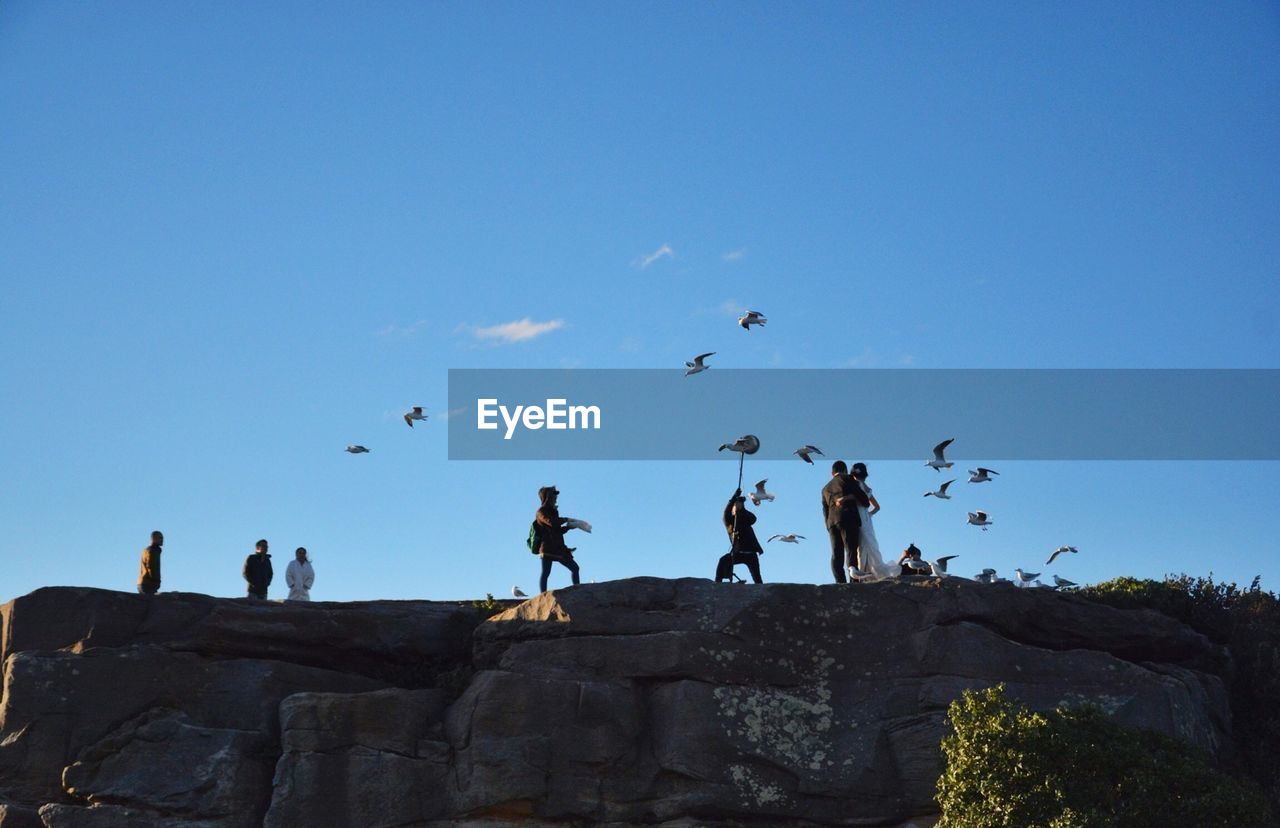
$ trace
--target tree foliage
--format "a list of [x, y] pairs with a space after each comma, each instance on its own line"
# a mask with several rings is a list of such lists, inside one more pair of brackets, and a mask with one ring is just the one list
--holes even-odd
[[1265, 790], [1274, 809], [1280, 811], [1280, 701], [1280, 603], [1275, 594], [1261, 589], [1258, 577], [1244, 590], [1234, 583], [1216, 582], [1212, 576], [1197, 579], [1185, 574], [1167, 577], [1162, 581], [1119, 578], [1082, 589], [1079, 594], [1121, 608], [1150, 608], [1180, 620], [1229, 650], [1232, 667], [1224, 677], [1229, 688], [1235, 735], [1246, 769]]
[[1251, 828], [1272, 825], [1266, 798], [1248, 782], [1242, 783], [1212, 769], [1204, 757], [1182, 742], [1153, 732], [1128, 729], [1114, 723], [1095, 707], [1061, 708], [1045, 713], [1032, 711], [1005, 698], [1003, 685], [980, 691], [967, 691], [949, 707], [952, 732], [941, 743], [947, 767], [939, 780], [937, 798], [943, 813], [937, 828]]

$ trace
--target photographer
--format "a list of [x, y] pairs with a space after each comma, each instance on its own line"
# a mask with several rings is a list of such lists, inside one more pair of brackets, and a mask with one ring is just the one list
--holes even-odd
[[716, 582], [733, 579], [733, 566], [737, 563], [745, 563], [755, 584], [763, 583], [760, 572], [759, 557], [763, 550], [754, 532], [753, 526], [757, 517], [746, 508], [746, 500], [739, 487], [734, 493], [725, 508], [723, 515], [723, 522], [731, 540], [731, 551], [719, 559], [716, 570]]

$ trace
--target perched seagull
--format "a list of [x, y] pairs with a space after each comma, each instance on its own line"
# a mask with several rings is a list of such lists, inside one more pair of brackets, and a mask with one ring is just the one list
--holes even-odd
[[424, 414], [422, 406], [414, 406], [410, 412], [404, 414], [404, 419], [408, 426], [412, 428], [414, 425], [414, 421], [425, 421], [428, 419], [428, 415]]
[[528, 598], [529, 596], [524, 594], [524, 590], [517, 586], [511, 586], [511, 598]]
[[1073, 587], [1079, 585], [1069, 580], [1062, 578], [1055, 574], [1053, 577], [1054, 584], [1056, 588]]
[[929, 562], [912, 558], [906, 558], [902, 560], [902, 564], [912, 570], [919, 572], [931, 572], [932, 568]]
[[738, 319], [738, 324], [746, 330], [750, 330], [750, 325], [764, 325], [768, 320], [759, 312], [748, 310], [743, 316]]
[[811, 465], [814, 463], [810, 455], [816, 454], [821, 456], [824, 452], [812, 445], [806, 445], [792, 453], [800, 457], [803, 461]]
[[363, 446], [359, 445], [350, 445], [346, 447], [345, 451], [352, 454], [369, 453], [370, 450]]
[[1019, 568], [1015, 568], [1015, 573], [1019, 582], [1019, 585], [1025, 587], [1030, 586], [1039, 577], [1041, 573], [1027, 573]]
[[951, 496], [946, 492], [949, 485], [954, 482], [954, 479], [943, 483], [938, 490], [924, 493], [924, 496], [934, 496], [940, 499], [951, 499]]
[[739, 438], [732, 443], [722, 444], [717, 451], [722, 451], [727, 449], [739, 452], [746, 452], [751, 448], [752, 444], [745, 436]]
[[992, 568], [984, 568], [981, 572], [974, 576], [974, 580], [983, 583], [994, 583], [996, 580], [996, 570]]
[[931, 467], [940, 472], [944, 468], [951, 468], [953, 464], [945, 459], [944, 453], [946, 448], [954, 441], [954, 438], [950, 438], [939, 443], [933, 450], [934, 459], [926, 463], [927, 466]]
[[779, 540], [782, 542], [795, 544], [806, 537], [793, 533], [787, 534], [777, 534], [769, 538], [767, 542], [771, 542], [775, 540]]
[[847, 568], [848, 577], [852, 580], [860, 580], [869, 576], [868, 574], [854, 565], [849, 565]]
[[985, 511], [976, 511], [974, 512], [967, 512], [968, 516], [967, 523], [971, 525], [980, 526], [985, 532], [988, 526], [993, 524], [988, 515]]
[[566, 527], [577, 529], [588, 533], [592, 533], [592, 527], [587, 521], [574, 518], [568, 518], [566, 521]]
[[1058, 556], [1065, 553], [1070, 553], [1074, 554], [1078, 552], [1077, 548], [1070, 546], [1060, 546], [1059, 548], [1055, 549], [1047, 560], [1045, 565], [1051, 565]]
[[687, 369], [685, 373], [686, 377], [690, 375], [702, 372], [712, 367], [703, 363], [706, 358], [715, 354], [715, 352], [709, 352], [696, 356], [692, 362], [686, 362]]
[[969, 470], [970, 477], [968, 482], [972, 483], [991, 482], [991, 475], [998, 475], [999, 473], [987, 468], [980, 467], [975, 470]]
[[768, 479], [764, 479], [757, 482], [755, 490], [747, 494], [754, 505], [759, 506], [765, 500], [772, 502], [775, 498], [774, 494], [770, 493], [765, 490], [765, 485]]

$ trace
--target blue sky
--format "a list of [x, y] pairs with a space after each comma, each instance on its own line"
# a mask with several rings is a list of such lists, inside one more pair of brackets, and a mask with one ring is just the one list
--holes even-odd
[[[718, 513], [737, 476], [728, 463], [447, 462], [448, 368], [671, 367], [714, 349], [721, 367], [1280, 367], [1280, 13], [1273, 4], [544, 4], [4, 4], [0, 6], [0, 364], [5, 462], [0, 481], [0, 599], [55, 583], [132, 589], [148, 531], [165, 530], [164, 588], [241, 596], [240, 564], [259, 536], [270, 539], [280, 570], [297, 544], [313, 551], [317, 599], [473, 597], [536, 585], [536, 565], [523, 547], [539, 484], [557, 483], [565, 510], [595, 524], [579, 545], [584, 579], [710, 574], [725, 544]], [[959, 569], [1032, 567], [1062, 542], [1082, 549], [1058, 574], [1079, 581], [1183, 571], [1278, 586], [1273, 463], [1007, 463], [1000, 481], [941, 505], [919, 495], [938, 481], [917, 462], [875, 464], [879, 535], [887, 553], [914, 541], [931, 554], [960, 553]], [[766, 580], [824, 581], [828, 576], [817, 494], [826, 474], [798, 463], [761, 465], [779, 499], [759, 510], [763, 533], [799, 531], [810, 541], [765, 555]], [[731, 311], [748, 305], [770, 315], [767, 329], [741, 332]], [[412, 404], [426, 405], [433, 419], [411, 432], [399, 417]], [[962, 525], [965, 507], [995, 514], [990, 533]], [[355, 441], [375, 450], [357, 458], [341, 451]], [[824, 450], [856, 459], [855, 445]]]

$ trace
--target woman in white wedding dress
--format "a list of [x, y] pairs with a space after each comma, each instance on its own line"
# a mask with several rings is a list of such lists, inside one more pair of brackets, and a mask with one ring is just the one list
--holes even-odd
[[[861, 522], [859, 533], [859, 560], [865, 579], [876, 580], [895, 577], [900, 573], [900, 566], [885, 562], [880, 551], [871, 517], [881, 509], [870, 488], [866, 485], [867, 469], [865, 463], [857, 462], [851, 468], [851, 477], [860, 485], [870, 501], [870, 509], [859, 504], [858, 509]], [[853, 579], [852, 568], [849, 576]]]

